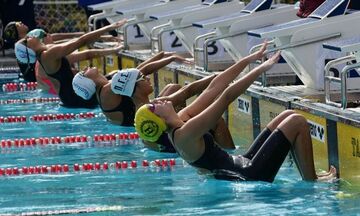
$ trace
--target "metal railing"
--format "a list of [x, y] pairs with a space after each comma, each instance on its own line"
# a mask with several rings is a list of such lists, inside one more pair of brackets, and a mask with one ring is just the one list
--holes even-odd
[[211, 38], [215, 36], [216, 36], [216, 32], [210, 32], [199, 36], [195, 38], [193, 46], [194, 53], [195, 67], [196, 69], [200, 70], [207, 71], [209, 65], [205, 64], [205, 60], [204, 61], [203, 67], [200, 66], [196, 64], [196, 63], [199, 58], [200, 53], [203, 53], [203, 58], [205, 59], [206, 56], [207, 59], [207, 54], [205, 55], [205, 49], [204, 44], [202, 48], [200, 48], [199, 49], [198, 44], [201, 39], [205, 39]]
[[96, 30], [96, 22], [107, 17], [108, 16], [104, 11], [96, 14], [94, 14], [89, 16], [88, 21], [88, 27], [89, 31]]
[[[197, 53], [203, 53], [203, 67], [197, 66], [201, 69], [202, 67], [204, 71], [207, 71], [208, 69], [208, 63], [209, 63], [207, 51], [207, 46], [212, 42], [227, 38], [232, 37], [238, 36], [247, 32], [248, 31], [243, 31], [239, 32], [230, 34], [226, 34], [217, 36], [213, 36], [211, 35], [212, 32], [208, 33], [210, 34], [205, 40], [202, 48], [199, 48], [198, 46], [198, 42], [195, 38], [194, 49], [194, 55], [201, 55]], [[199, 37], [203, 36], [204, 35], [200, 35]], [[201, 39], [200, 37], [199, 40]], [[205, 47], [206, 45], [206, 49]]]
[[[159, 36], [155, 36], [158, 35], [157, 31], [159, 31], [160, 32], [163, 28], [170, 27], [171, 23], [169, 22], [158, 26], [153, 27], [150, 33], [151, 47], [151, 53], [154, 54], [158, 51], [159, 53], [160, 49], [160, 45], [161, 46], [159, 42]], [[156, 47], [158, 48], [156, 51]]]
[[[357, 60], [355, 55], [350, 55], [348, 56], [347, 56], [330, 61], [326, 64], [324, 71], [324, 83], [325, 99], [326, 103], [340, 108], [345, 109], [347, 108], [347, 100], [348, 102], [347, 93], [347, 76], [349, 72], [353, 69], [360, 68], [360, 63], [350, 64], [352, 65], [346, 65], [341, 71], [338, 77], [331, 75], [331, 68], [332, 68], [337, 65], [347, 63], [352, 63], [353, 60]], [[340, 103], [332, 101], [331, 98], [331, 85], [330, 87], [331, 82], [341, 83], [341, 101]]]

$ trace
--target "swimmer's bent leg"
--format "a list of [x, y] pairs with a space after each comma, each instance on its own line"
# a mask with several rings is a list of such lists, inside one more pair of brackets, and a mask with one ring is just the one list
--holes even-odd
[[244, 155], [243, 153], [243, 157], [247, 158], [251, 160], [261, 147], [265, 142], [267, 138], [271, 135], [272, 131], [270, 129], [266, 128], [257, 136], [257, 137], [251, 145], [250, 147]]
[[263, 181], [272, 182], [291, 148], [291, 144], [284, 135], [282, 131], [276, 129], [268, 138], [255, 155], [251, 161], [251, 165], [249, 167], [245, 168], [246, 172], [246, 176], [247, 176], [253, 180], [259, 180]]

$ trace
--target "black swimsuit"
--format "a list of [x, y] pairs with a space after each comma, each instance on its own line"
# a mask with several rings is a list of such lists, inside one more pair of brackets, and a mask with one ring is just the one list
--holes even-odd
[[[156, 142], [157, 146], [158, 146], [158, 150], [159, 152], [168, 153], [177, 153], [177, 152], [172, 143], [168, 135], [168, 133], [164, 132], [162, 134]], [[209, 130], [209, 133], [214, 136], [215, 131], [213, 130]]]
[[72, 81], [74, 77], [71, 67], [68, 61], [64, 56], [61, 60], [61, 65], [60, 69], [55, 73], [53, 74], [48, 74], [49, 76], [54, 78], [60, 82], [60, 84], [59, 97], [61, 101], [63, 106], [67, 107], [76, 108], [95, 108], [98, 104], [95, 94], [93, 96], [90, 100], [86, 100], [77, 95], [76, 94], [73, 89], [72, 85]]
[[176, 151], [172, 144], [170, 139], [169, 138], [168, 134], [165, 131], [159, 138], [156, 142], [156, 143], [158, 147], [159, 152], [168, 153], [176, 153]]
[[22, 76], [25, 81], [32, 82], [36, 82], [35, 67], [35, 63], [31, 64], [25, 64], [18, 62], [18, 65], [22, 74]]
[[[243, 156], [240, 155], [236, 156], [232, 156], [225, 151], [218, 147], [210, 133], [205, 134], [203, 137], [205, 145], [205, 150], [202, 156], [197, 160], [189, 164], [190, 165], [208, 170], [213, 174], [215, 178], [226, 180], [247, 181], [251, 180], [272, 182], [286, 157], [290, 149], [291, 144], [280, 130], [276, 130], [272, 132], [266, 128], [258, 137], [251, 146], [250, 150]], [[174, 141], [175, 128], [172, 135], [173, 141]]]
[[124, 126], [133, 126], [134, 124], [134, 120], [136, 111], [136, 107], [131, 98], [126, 96], [122, 96], [122, 98], [121, 102], [118, 106], [114, 108], [109, 110], [105, 110], [102, 106], [101, 104], [102, 104], [100, 96], [102, 88], [101, 86], [98, 93], [98, 98], [100, 107], [103, 112], [109, 112], [107, 113], [116, 112], [122, 112], [123, 114], [123, 121], [121, 125]]

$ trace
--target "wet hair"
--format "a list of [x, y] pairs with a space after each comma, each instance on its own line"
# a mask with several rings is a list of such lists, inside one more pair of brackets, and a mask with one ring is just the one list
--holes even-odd
[[13, 47], [16, 42], [18, 41], [19, 37], [18, 32], [16, 26], [16, 22], [10, 22], [5, 26], [3, 34], [3, 38], [7, 44], [11, 45]]

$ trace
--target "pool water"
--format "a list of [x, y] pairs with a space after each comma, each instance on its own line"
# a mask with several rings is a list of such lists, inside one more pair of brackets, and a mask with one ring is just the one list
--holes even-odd
[[[302, 181], [294, 165], [288, 161], [281, 168], [274, 183], [254, 182], [233, 182], [221, 181], [198, 175], [196, 171], [175, 155], [158, 153], [144, 148], [139, 140], [129, 140], [116, 144], [58, 144], [18, 148], [1, 148], [0, 163], [0, 168], [61, 164], [68, 164], [71, 170], [67, 173], [6, 176], [0, 176], [0, 214], [22, 214], [68, 213], [72, 214], [83, 211], [88, 211], [87, 215], [360, 215], [360, 196], [359, 189], [342, 181], [334, 183], [316, 183]], [[69, 121], [35, 122], [1, 124], [0, 140], [20, 138], [85, 135], [90, 136], [97, 134], [125, 133], [134, 132], [134, 129], [112, 125], [103, 118], [99, 109], [90, 110], [82, 109], [68, 109], [60, 106], [56, 103], [6, 104], [0, 105], [0, 116], [23, 115], [28, 117], [36, 114], [93, 112], [100, 117], [89, 119], [78, 119]], [[138, 168], [100, 170], [74, 172], [72, 168], [73, 164], [114, 162], [137, 160]], [[14, 98], [52, 97], [38, 92], [18, 92], [14, 93], [0, 93], [0, 100]], [[176, 166], [157, 167], [152, 165], [148, 167], [141, 167], [141, 161], [150, 160], [176, 158]], [[236, 152], [243, 152], [241, 148]]]

